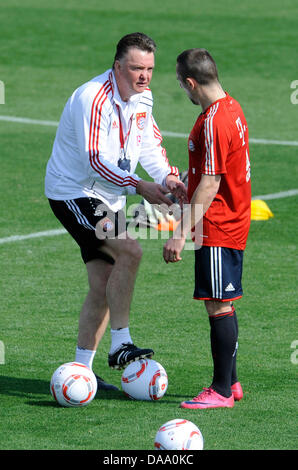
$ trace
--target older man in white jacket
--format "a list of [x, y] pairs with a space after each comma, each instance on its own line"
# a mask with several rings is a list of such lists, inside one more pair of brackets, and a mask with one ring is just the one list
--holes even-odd
[[[80, 246], [82, 258], [86, 265], [90, 288], [80, 314], [78, 340], [75, 359], [91, 368], [96, 351], [110, 318], [111, 332], [111, 346], [108, 357], [109, 367], [121, 369], [131, 362], [154, 354], [152, 349], [141, 349], [134, 345], [129, 332], [129, 313], [136, 277], [142, 254], [140, 244], [127, 234], [121, 211], [126, 202], [126, 195], [140, 194], [150, 203], [171, 205], [171, 200], [165, 196], [170, 190], [182, 203], [186, 198], [186, 190], [179, 178], [178, 168], [169, 165], [165, 149], [161, 146], [162, 136], [152, 115], [153, 99], [149, 87], [154, 66], [155, 42], [143, 33], [133, 33], [123, 37], [118, 43], [113, 67], [75, 90], [67, 102], [61, 117], [46, 173], [45, 193], [56, 216]], [[135, 172], [138, 161], [154, 181], [143, 181]], [[116, 388], [97, 376], [99, 388], [106, 389]]]

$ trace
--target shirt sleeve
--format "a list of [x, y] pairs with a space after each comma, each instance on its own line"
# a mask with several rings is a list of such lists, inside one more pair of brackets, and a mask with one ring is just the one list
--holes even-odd
[[111, 152], [108, 146], [108, 135], [111, 124], [111, 107], [108, 96], [111, 89], [108, 81], [94, 92], [94, 88], [84, 90], [75, 97], [72, 104], [73, 109], [72, 112], [74, 127], [76, 133], [79, 150], [83, 158], [88, 175], [101, 185], [104, 191], [117, 195], [135, 194], [137, 184], [140, 179], [136, 174], [131, 174], [127, 171], [121, 169], [109, 160], [109, 156]]
[[144, 131], [142, 143], [142, 149], [140, 155], [139, 162], [145, 170], [154, 180], [157, 183], [165, 185], [165, 180], [169, 173], [178, 177], [179, 175], [179, 171], [177, 167], [170, 165], [165, 148], [162, 145], [162, 135], [151, 113], [147, 121]]
[[217, 115], [215, 111], [209, 113], [204, 122], [204, 149], [201, 170], [203, 174], [209, 175], [226, 174], [227, 172], [226, 165], [226, 161], [229, 150], [230, 144], [229, 130], [224, 120]]

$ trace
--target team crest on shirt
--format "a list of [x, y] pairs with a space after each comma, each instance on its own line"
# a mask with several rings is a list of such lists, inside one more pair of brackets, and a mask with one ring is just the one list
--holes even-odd
[[141, 112], [143, 113], [137, 113], [136, 116], [136, 124], [138, 128], [138, 129], [143, 130], [145, 125], [146, 116], [146, 112]]

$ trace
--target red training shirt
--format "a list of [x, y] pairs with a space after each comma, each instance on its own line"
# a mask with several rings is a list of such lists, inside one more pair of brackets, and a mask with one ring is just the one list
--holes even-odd
[[245, 249], [250, 224], [251, 204], [250, 162], [248, 140], [248, 126], [241, 107], [238, 102], [226, 93], [226, 97], [218, 100], [208, 107], [204, 112], [200, 114], [188, 138], [189, 160], [188, 195], [190, 201], [200, 181], [202, 174], [211, 175], [221, 174], [221, 180], [218, 192], [203, 219], [203, 245], [226, 247], [241, 250]]

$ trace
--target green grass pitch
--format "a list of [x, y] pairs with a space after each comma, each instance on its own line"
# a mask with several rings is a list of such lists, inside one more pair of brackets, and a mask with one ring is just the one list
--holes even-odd
[[[208, 319], [202, 304], [193, 300], [193, 252], [185, 251], [181, 263], [166, 266], [162, 259], [163, 240], [140, 240], [144, 253], [134, 294], [130, 326], [136, 344], [153, 347], [156, 359], [165, 367], [169, 377], [168, 391], [160, 402], [138, 402], [127, 399], [121, 392], [99, 394], [89, 406], [79, 409], [64, 409], [55, 404], [49, 393], [49, 383], [52, 373], [60, 364], [74, 359], [79, 311], [87, 290], [87, 280], [77, 247], [68, 235], [38, 238], [0, 244], [1, 269], [0, 340], [6, 351], [0, 367], [0, 450], [152, 450], [155, 434], [162, 423], [175, 418], [186, 418], [198, 425], [204, 436], [206, 450], [288, 450], [297, 448], [297, 363], [294, 343], [297, 339], [297, 196], [267, 201], [275, 217], [267, 221], [252, 222], [245, 258], [243, 280], [245, 295], [236, 305], [239, 323], [238, 373], [244, 389], [244, 399], [233, 408], [203, 411], [180, 410], [179, 402], [193, 396], [210, 383], [212, 370]], [[185, 0], [182, 8], [179, 0], [153, 1], [143, 4], [134, 0], [84, 1], [2, 0], [0, 11], [0, 79], [4, 85], [5, 104], [0, 104], [0, 115], [58, 121], [65, 102], [75, 88], [111, 66], [116, 43], [123, 34], [139, 30], [151, 35], [157, 41], [156, 67], [151, 86], [155, 100], [155, 117], [161, 130], [186, 133], [190, 131], [199, 110], [191, 104], [178, 85], [175, 74], [176, 57], [182, 50], [193, 47], [206, 47], [217, 61], [221, 81], [225, 89], [243, 105], [252, 138], [297, 142], [298, 105], [291, 103], [291, 83], [297, 79], [297, 50], [298, 8], [296, 2], [271, 0], [243, 2], [232, 0], [210, 2]], [[0, 121], [1, 163], [0, 238], [61, 228], [49, 209], [44, 193], [44, 175], [55, 133], [55, 127]], [[253, 196], [297, 189], [297, 146], [250, 144]], [[121, 373], [108, 369], [107, 361], [110, 340], [108, 330], [94, 360], [94, 370], [108, 380], [120, 387]], [[187, 168], [187, 139], [164, 137], [164, 143], [170, 160], [182, 170]]]

